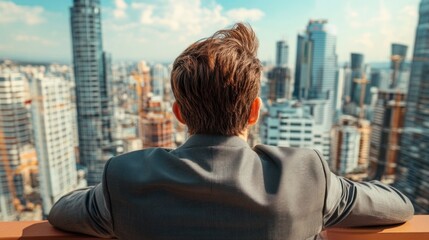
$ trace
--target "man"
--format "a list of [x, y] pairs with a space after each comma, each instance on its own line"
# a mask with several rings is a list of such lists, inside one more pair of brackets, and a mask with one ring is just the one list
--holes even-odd
[[181, 146], [173, 150], [155, 148], [136, 151], [112, 158], [106, 164], [102, 181], [99, 185], [70, 193], [58, 201], [50, 212], [49, 222], [60, 229], [103, 237], [116, 237], [123, 239], [312, 239], [323, 229], [333, 226], [360, 226], [383, 225], [401, 223], [411, 218], [414, 211], [409, 199], [393, 188], [378, 182], [366, 183], [356, 183], [332, 174], [319, 153], [313, 150], [258, 145], [252, 149], [246, 142], [249, 127], [257, 123], [262, 100], [258, 97], [260, 85], [261, 65], [256, 55], [258, 43], [253, 30], [249, 27], [239, 23], [231, 29], [219, 31], [211, 37], [192, 44], [175, 60], [171, 76], [171, 84], [176, 101], [173, 106], [173, 111], [178, 120], [188, 127], [190, 138]]

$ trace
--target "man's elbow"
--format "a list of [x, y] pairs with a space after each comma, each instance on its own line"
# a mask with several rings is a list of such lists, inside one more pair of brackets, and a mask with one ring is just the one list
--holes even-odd
[[403, 213], [404, 219], [403, 217], [404, 221], [403, 222], [410, 220], [412, 218], [413, 218], [415, 211], [413, 205], [409, 199], [407, 197], [406, 202], [406, 207], [405, 205]]

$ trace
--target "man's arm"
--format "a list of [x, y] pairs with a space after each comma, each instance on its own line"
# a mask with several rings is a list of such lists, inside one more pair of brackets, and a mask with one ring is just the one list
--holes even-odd
[[109, 161], [106, 165], [101, 183], [95, 186], [76, 190], [64, 196], [54, 204], [48, 216], [49, 223], [60, 229], [67, 231], [82, 233], [99, 237], [108, 238], [114, 237], [112, 217], [109, 208], [110, 204], [105, 177]]
[[414, 211], [412, 204], [408, 198], [393, 187], [384, 184], [378, 181], [364, 182], [359, 183], [337, 176], [330, 171], [328, 166], [318, 153], [320, 159], [325, 170], [327, 181], [327, 185], [325, 201], [324, 218], [324, 228], [333, 226], [338, 227], [369, 226], [382, 225], [386, 225], [402, 223], [412, 218]]

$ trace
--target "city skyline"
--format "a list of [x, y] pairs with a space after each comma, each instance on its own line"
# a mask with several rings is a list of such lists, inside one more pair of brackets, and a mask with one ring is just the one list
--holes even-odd
[[[25, 34], [44, 34], [39, 28], [48, 21], [52, 12], [65, 10], [65, 25], [61, 19], [54, 23], [71, 33], [43, 42], [51, 35], [34, 36], [27, 39], [33, 50], [48, 53], [59, 49], [48, 47], [52, 43], [63, 44], [62, 37], [68, 36], [68, 46], [62, 47], [62, 51], [71, 51], [66, 65], [46, 61], [40, 66], [38, 56], [28, 52], [28, 61], [4, 60], [2, 41], [7, 41], [8, 35], [0, 40], [0, 220], [32, 220], [46, 217], [53, 203], [70, 190], [99, 183], [106, 163], [113, 156], [150, 147], [175, 148], [185, 143], [190, 135], [186, 126], [179, 123], [171, 111], [175, 98], [170, 83], [174, 66], [164, 61], [152, 60], [145, 55], [130, 61], [121, 61], [121, 57], [132, 44], [112, 45], [111, 33], [112, 21], [132, 21], [132, 10], [141, 12], [140, 27], [155, 29], [156, 22], [161, 23], [167, 35], [175, 32], [172, 22], [159, 16], [158, 7], [171, 8], [167, 0], [162, 5], [126, 0], [82, 0], [52, 1], [50, 6], [46, 0], [36, 1], [41, 6], [22, 6], [30, 4], [28, 0], [0, 0], [0, 26], [22, 24], [35, 27]], [[307, 31], [300, 31], [286, 39], [274, 37], [268, 43], [272, 58], [263, 64], [259, 95], [264, 103], [260, 113], [259, 123], [249, 130], [248, 142], [250, 146], [261, 144], [285, 147], [314, 148], [318, 151], [334, 173], [356, 181], [379, 180], [384, 183], [392, 184], [409, 196], [415, 207], [417, 213], [427, 213], [429, 204], [428, 166], [429, 152], [426, 147], [429, 140], [428, 123], [429, 75], [427, 34], [429, 14], [429, 0], [418, 0], [420, 8], [419, 20], [409, 26], [412, 43], [392, 42], [379, 38], [376, 47], [387, 51], [379, 63], [371, 61], [371, 48], [358, 52], [350, 42], [345, 57], [341, 60], [340, 45], [345, 43], [334, 18], [317, 18], [318, 14], [295, 23]], [[160, 38], [155, 42], [159, 47], [141, 44], [154, 52], [165, 51], [173, 54], [202, 36], [209, 36], [217, 30], [228, 26], [230, 17], [239, 15], [251, 18], [261, 8], [260, 16], [251, 22], [261, 39], [262, 50], [267, 36], [258, 31], [276, 32], [258, 25], [266, 18], [270, 18], [260, 3], [250, 0], [244, 9], [241, 0], [233, 4], [220, 0], [205, 2], [198, 0], [185, 0], [191, 6], [197, 4], [203, 14], [222, 21], [199, 30], [185, 29], [190, 35], [175, 37], [176, 47]], [[320, 0], [304, 0], [320, 7], [329, 2]], [[348, 22], [351, 32], [358, 33], [354, 24]], [[400, 37], [402, 28], [392, 28]], [[18, 54], [27, 48], [17, 48], [13, 50]], [[378, 0], [377, 4], [387, 6], [386, 1]], [[22, 18], [12, 19], [21, 10]], [[391, 0], [392, 5], [399, 6], [398, 0]], [[2, 16], [6, 4], [9, 12]], [[24, 38], [17, 38], [16, 42], [26, 42]], [[217, 10], [220, 15], [209, 15]], [[121, 48], [126, 50], [117, 56]]]
[[[296, 36], [304, 31], [304, 25], [310, 19], [326, 19], [336, 27], [339, 62], [348, 61], [350, 52], [364, 53], [367, 62], [383, 62], [389, 57], [390, 43], [401, 43], [413, 48], [417, 13], [418, 0], [368, 1], [361, 2], [341, 1], [306, 0], [299, 3], [286, 3], [279, 1], [264, 3], [256, 1], [236, 1], [230, 2], [223, 0], [211, 1], [189, 0], [177, 2], [165, 0], [138, 1], [124, 0], [102, 1], [103, 46], [113, 54], [113, 60], [148, 60], [154, 62], [171, 62], [188, 45], [196, 40], [208, 36], [218, 29], [227, 27], [238, 21], [249, 22], [255, 30], [260, 41], [259, 58], [274, 63], [276, 54], [271, 45], [282, 38], [288, 42], [291, 56], [296, 54]], [[0, 44], [0, 57], [15, 60], [28, 60], [35, 61], [72, 63], [72, 55], [68, 12], [72, 1], [46, 1], [7, 0], [0, 2], [1, 25], [3, 29]], [[290, 66], [294, 65], [295, 60], [291, 57]], [[411, 53], [408, 53], [407, 60], [411, 59]]]

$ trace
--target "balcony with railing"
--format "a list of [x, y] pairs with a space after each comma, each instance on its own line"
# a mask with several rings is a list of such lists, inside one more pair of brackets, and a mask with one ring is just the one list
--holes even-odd
[[[319, 235], [321, 239], [336, 240], [405, 240], [425, 240], [429, 239], [429, 215], [415, 215], [413, 219], [403, 224], [391, 226], [356, 228], [333, 228], [323, 232]], [[65, 232], [56, 229], [46, 221], [28, 221], [24, 222], [0, 222], [0, 240], [26, 240], [73, 239], [82, 239], [89, 240], [98, 238], [85, 235]]]

